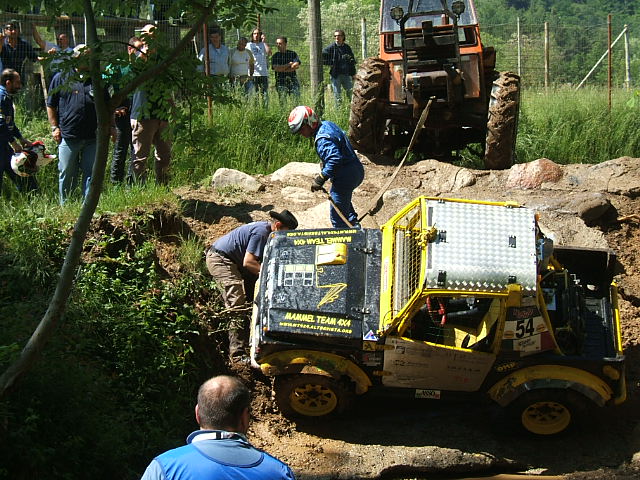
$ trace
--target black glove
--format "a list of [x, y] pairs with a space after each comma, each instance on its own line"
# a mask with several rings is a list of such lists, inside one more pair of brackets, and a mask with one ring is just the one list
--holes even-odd
[[313, 179], [311, 186], [311, 191], [313, 192], [318, 191], [323, 189], [323, 186], [327, 179], [322, 176], [323, 175], [319, 175]]

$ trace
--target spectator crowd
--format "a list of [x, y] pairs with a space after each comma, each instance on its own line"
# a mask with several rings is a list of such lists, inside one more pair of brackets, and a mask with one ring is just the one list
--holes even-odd
[[[69, 33], [61, 32], [55, 36], [56, 43], [45, 41], [35, 26], [30, 29], [39, 51], [21, 36], [20, 22], [12, 19], [3, 25], [0, 37], [0, 195], [4, 173], [22, 193], [39, 189], [34, 175], [25, 175], [12, 166], [13, 154], [28, 150], [33, 143], [23, 138], [16, 125], [14, 101], [27, 78], [25, 69], [26, 61], [43, 61], [45, 79], [48, 90], [46, 108], [52, 139], [57, 143], [59, 203], [63, 205], [78, 187], [83, 198], [88, 194], [95, 160], [97, 120], [93, 85], [87, 63], [80, 60], [90, 51], [83, 44], [73, 46]], [[234, 47], [225, 46], [222, 30], [217, 26], [208, 28], [208, 43], [198, 54], [200, 72], [212, 77], [223, 88], [235, 89], [246, 96], [259, 95], [265, 105], [268, 101], [270, 68], [274, 73], [275, 89], [280, 99], [300, 99], [300, 84], [297, 73], [302, 63], [298, 54], [289, 48], [287, 36], [278, 36], [275, 40], [276, 52], [272, 51], [264, 32], [259, 27], [252, 30], [250, 39], [239, 37]], [[151, 79], [122, 102], [115, 110], [112, 121], [113, 154], [110, 173], [112, 183], [144, 183], [147, 179], [147, 164], [153, 148], [156, 184], [168, 184], [172, 145], [168, 114], [173, 102], [171, 94], [157, 96], [154, 82], [158, 79]], [[134, 73], [136, 62], [161, 61], [155, 49], [150, 48], [157, 27], [149, 23], [127, 42], [130, 65], [107, 65], [103, 77], [111, 95], [120, 90]], [[330, 67], [330, 77], [336, 104], [341, 104], [343, 93], [350, 99], [356, 60], [351, 49], [346, 43], [344, 31], [337, 29], [334, 33], [335, 42], [323, 49], [323, 63]], [[65, 61], [71, 58], [76, 60], [74, 69], [65, 68]]]

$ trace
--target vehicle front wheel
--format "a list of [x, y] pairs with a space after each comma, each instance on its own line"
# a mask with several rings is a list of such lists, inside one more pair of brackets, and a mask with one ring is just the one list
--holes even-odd
[[587, 398], [576, 392], [570, 390], [550, 389], [541, 389], [527, 392], [519, 397], [506, 408], [511, 421], [519, 423], [521, 427], [532, 434], [544, 436], [557, 435], [573, 427], [584, 415]]
[[351, 400], [352, 394], [348, 388], [333, 378], [319, 375], [304, 374], [286, 375], [276, 377], [274, 386], [275, 392], [275, 399], [281, 412], [286, 416], [318, 417], [339, 414], [347, 407]]
[[497, 73], [492, 85], [489, 100], [484, 162], [487, 169], [506, 169], [512, 166], [515, 160], [515, 150], [518, 125], [520, 100], [520, 77], [513, 73], [507, 72]]

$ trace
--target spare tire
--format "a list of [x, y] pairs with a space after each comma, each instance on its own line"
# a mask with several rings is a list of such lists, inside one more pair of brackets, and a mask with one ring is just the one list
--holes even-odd
[[351, 109], [349, 123], [349, 137], [354, 148], [363, 154], [377, 154], [382, 150], [386, 120], [381, 114], [389, 97], [389, 88], [390, 70], [387, 62], [379, 58], [367, 58], [360, 66], [356, 74], [352, 96]]
[[507, 169], [515, 163], [515, 151], [518, 123], [520, 99], [520, 76], [510, 72], [496, 72], [492, 85], [489, 102], [484, 162], [486, 169]]

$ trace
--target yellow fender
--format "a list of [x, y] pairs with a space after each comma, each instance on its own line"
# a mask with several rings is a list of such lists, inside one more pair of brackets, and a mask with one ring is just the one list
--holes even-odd
[[310, 350], [288, 350], [267, 355], [260, 362], [260, 368], [265, 375], [270, 376], [299, 373], [312, 374], [328, 376], [338, 379], [345, 374], [355, 383], [355, 394], [362, 394], [367, 392], [372, 383], [366, 373], [353, 362], [341, 356], [330, 353]]
[[525, 368], [514, 372], [501, 380], [489, 389], [488, 393], [491, 398], [502, 406], [506, 406], [522, 394], [530, 390], [549, 388], [570, 389], [580, 392], [600, 406], [607, 404], [612, 398], [614, 393], [608, 384], [600, 378], [586, 371], [572, 367], [553, 365], [539, 365]]

